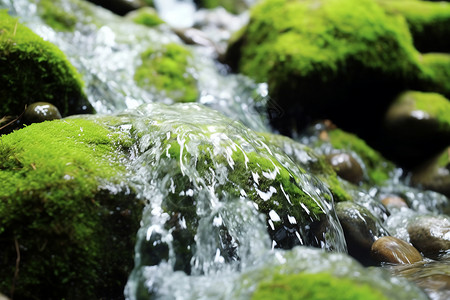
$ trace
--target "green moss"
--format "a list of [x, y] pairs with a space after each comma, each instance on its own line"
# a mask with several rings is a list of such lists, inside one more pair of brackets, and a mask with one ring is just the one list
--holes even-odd
[[440, 93], [444, 95], [448, 98], [450, 98], [450, 54], [438, 53], [430, 53], [422, 55], [422, 63], [428, 75], [429, 81], [424, 85], [424, 90], [436, 92]]
[[73, 114], [93, 111], [83, 90], [83, 83], [80, 75], [58, 48], [49, 42], [45, 41], [16, 19], [9, 16], [3, 9], [0, 13], [0, 109], [4, 115], [18, 115], [23, 111], [26, 104], [40, 101], [53, 103], [59, 110], [63, 116]]
[[346, 191], [340, 182], [335, 172], [331, 166], [326, 160], [325, 157], [319, 155], [314, 152], [314, 150], [287, 137], [279, 135], [266, 133], [259, 133], [263, 136], [272, 144], [277, 146], [293, 160], [297, 164], [302, 168], [318, 177], [329, 189], [332, 194], [335, 202], [350, 200], [350, 196]]
[[37, 3], [39, 13], [44, 21], [50, 26], [54, 29], [58, 31], [67, 31], [74, 32], [77, 21], [76, 17], [72, 14], [65, 11], [62, 7], [61, 0], [40, 0], [38, 4]]
[[130, 14], [130, 17], [135, 23], [144, 25], [150, 27], [158, 26], [159, 25], [165, 23], [164, 21], [160, 19], [157, 13], [154, 9], [148, 7], [144, 7], [135, 11]]
[[192, 102], [196, 101], [199, 95], [196, 80], [193, 75], [189, 73], [188, 69], [190, 65], [189, 61], [192, 54], [187, 49], [180, 45], [174, 43], [170, 43], [165, 45], [160, 49], [151, 48], [147, 50], [141, 55], [142, 63], [136, 70], [134, 77], [135, 80], [140, 87], [150, 89], [154, 88], [158, 91], [164, 93], [169, 97], [176, 102]]
[[[2, 247], [2, 258], [0, 262], [0, 291], [7, 294], [15, 284], [14, 296], [19, 299], [76, 299], [111, 298], [120, 296], [133, 265], [134, 236], [138, 228], [142, 208], [132, 193], [124, 191], [110, 192], [106, 186], [113, 184], [118, 186], [124, 180], [125, 168], [119, 161], [123, 158], [120, 149], [129, 144], [129, 138], [115, 133], [93, 121], [75, 119], [38, 123], [1, 137], [0, 145], [0, 240]], [[17, 251], [21, 252], [17, 279], [15, 279]]]
[[373, 288], [367, 284], [359, 283], [350, 279], [336, 277], [326, 273], [309, 274], [305, 273], [300, 273], [296, 274], [275, 274], [271, 281], [266, 281], [259, 284], [251, 299], [266, 300], [280, 300], [297, 299], [320, 300], [336, 299], [337, 300], [354, 300], [365, 299], [369, 300], [382, 299], [387, 299], [381, 292]]
[[242, 12], [249, 8], [245, 1], [241, 0], [200, 0], [195, 2], [201, 7], [211, 9], [219, 7], [223, 7], [224, 8], [228, 11], [232, 13], [237, 14]]
[[[334, 118], [348, 113], [348, 105], [353, 105], [355, 109], [366, 106], [368, 101], [374, 110], [382, 110], [388, 99], [409, 85], [416, 84], [423, 75], [422, 67], [419, 62], [419, 54], [413, 46], [411, 37], [405, 21], [402, 17], [387, 16], [383, 10], [372, 0], [308, 0], [304, 1], [264, 0], [255, 5], [251, 10], [250, 22], [241, 35], [230, 46], [227, 58], [238, 65], [240, 71], [260, 82], [268, 82], [270, 96], [286, 110], [286, 120], [298, 106], [310, 116], [328, 117], [338, 123]], [[347, 114], [343, 119], [348, 121]]]
[[413, 101], [413, 106], [410, 110], [419, 110], [424, 112], [434, 119], [439, 123], [439, 127], [442, 131], [446, 131], [450, 132], [450, 101], [441, 95], [436, 93], [429, 93], [413, 91], [410, 91], [405, 93], [398, 98], [398, 101], [406, 101], [410, 100]]
[[443, 2], [435, 3], [427, 1], [411, 0], [377, 0], [384, 10], [390, 14], [400, 15], [405, 17], [413, 37], [414, 45], [419, 51], [426, 52], [434, 51], [439, 52], [450, 52], [450, 40], [448, 37], [450, 34], [450, 3]]
[[338, 129], [335, 129], [328, 132], [331, 144], [333, 148], [337, 149], [350, 150], [356, 153], [361, 158], [365, 165], [368, 174], [371, 181], [376, 184], [381, 184], [385, 181], [390, 178], [390, 172], [393, 171], [395, 166], [390, 162], [383, 158], [381, 154], [370, 147], [361, 139], [355, 135]]

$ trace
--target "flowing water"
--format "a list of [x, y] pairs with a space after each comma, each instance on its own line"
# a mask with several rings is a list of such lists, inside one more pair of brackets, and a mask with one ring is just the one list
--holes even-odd
[[[194, 54], [189, 72], [197, 79], [200, 93], [198, 103], [170, 105], [173, 101], [163, 95], [138, 88], [133, 79], [134, 71], [140, 62], [140, 54], [150, 46], [181, 41], [166, 23], [151, 30], [77, 0], [60, 2], [76, 14], [79, 21], [74, 32], [55, 32], [38, 17], [36, 3], [30, 0], [0, 0], [0, 7], [6, 8], [37, 33], [63, 50], [85, 80], [88, 99], [98, 113], [94, 118], [128, 134], [138, 141], [131, 151], [128, 166], [130, 183], [146, 203], [136, 244], [135, 267], [129, 278], [125, 291], [126, 299], [249, 299], [257, 283], [270, 276], [271, 270], [282, 266], [285, 273], [305, 272], [314, 273], [324, 271], [368, 283], [399, 299], [427, 299], [417, 288], [399, 277], [390, 277], [380, 269], [366, 269], [349, 258], [342, 230], [335, 214], [331, 194], [321, 182], [306, 172], [281, 150], [270, 145], [256, 132], [271, 132], [265, 107], [271, 105], [266, 83], [256, 83], [242, 75], [230, 74], [226, 67], [216, 62], [214, 52], [206, 47], [190, 47]], [[411, 218], [426, 214], [441, 214], [448, 202], [447, 198], [437, 193], [410, 188], [405, 184], [401, 170], [396, 170], [387, 186], [355, 189], [350, 191], [358, 202], [377, 215], [390, 234], [408, 240], [406, 226]], [[165, 1], [154, 1], [163, 19], [174, 27], [190, 26], [205, 17], [206, 11], [196, 11], [191, 1]], [[299, 211], [290, 211], [291, 203], [286, 183], [274, 180], [279, 174], [298, 179], [293, 188], [300, 189], [311, 198], [321, 217], [305, 206]], [[377, 198], [394, 193], [405, 194], [411, 209], [386, 215]], [[211, 26], [204, 30], [215, 43], [222, 43], [247, 20], [246, 14], [231, 17], [236, 22], [226, 29]], [[319, 238], [311, 238], [312, 224], [319, 223], [325, 227]], [[277, 196], [281, 206], [265, 208], [265, 202]], [[295, 245], [312, 246], [323, 250], [296, 246], [291, 252], [281, 250]], [[300, 140], [306, 144], [313, 144], [314, 134]], [[290, 235], [291, 244], [285, 245], [282, 235]], [[296, 154], [301, 162], [308, 155], [301, 151]], [[329, 150], [325, 146], [315, 151], [325, 154]], [[242, 177], [242, 169], [249, 173], [249, 178]], [[441, 269], [439, 274], [450, 275]]]

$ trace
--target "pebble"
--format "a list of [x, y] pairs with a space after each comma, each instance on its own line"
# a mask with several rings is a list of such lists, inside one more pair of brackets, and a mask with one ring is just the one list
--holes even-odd
[[397, 264], [409, 264], [421, 261], [422, 260], [422, 256], [417, 249], [410, 244], [398, 238], [391, 236], [385, 236], [380, 238], [373, 243], [371, 248], [371, 252], [372, 256], [376, 261], [381, 262]]
[[394, 196], [388, 196], [382, 199], [381, 202], [386, 208], [397, 208], [399, 209], [404, 208], [408, 208], [408, 205], [406, 201], [402, 198], [398, 196], [392, 195]]
[[61, 119], [61, 115], [57, 107], [50, 103], [44, 102], [36, 102], [29, 105], [26, 109], [23, 118], [25, 124], [38, 123], [49, 120]]
[[356, 159], [352, 156], [346, 153], [337, 153], [333, 154], [327, 155], [327, 159], [338, 176], [354, 184], [358, 184], [362, 181], [363, 177], [363, 171], [361, 166]]

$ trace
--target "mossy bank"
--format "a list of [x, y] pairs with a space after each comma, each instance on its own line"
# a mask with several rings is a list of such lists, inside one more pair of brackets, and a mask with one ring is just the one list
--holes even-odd
[[127, 136], [113, 132], [104, 126], [92, 121], [77, 119], [67, 119], [35, 124], [1, 137], [0, 144], [0, 227], [1, 258], [0, 291], [17, 299], [95, 299], [120, 297], [133, 263], [134, 237], [139, 225], [142, 207], [132, 191], [125, 183], [124, 152], [131, 143]]
[[54, 45], [44, 40], [14, 18], [13, 18], [3, 9], [0, 13], [0, 60], [0, 109], [4, 115], [19, 115], [24, 109], [26, 104], [40, 101], [53, 103], [60, 111], [63, 117], [72, 114], [93, 112], [93, 108], [89, 103], [83, 89], [83, 82], [81, 76], [67, 59], [63, 52]]

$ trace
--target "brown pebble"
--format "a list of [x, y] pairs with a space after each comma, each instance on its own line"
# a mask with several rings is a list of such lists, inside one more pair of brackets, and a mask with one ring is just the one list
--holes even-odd
[[408, 206], [405, 200], [402, 198], [398, 196], [389, 196], [382, 199], [381, 202], [385, 207], [405, 208], [409, 207]]
[[335, 153], [327, 156], [327, 159], [338, 176], [352, 183], [357, 184], [361, 182], [363, 178], [363, 171], [361, 166], [356, 159], [352, 156], [346, 153]]
[[397, 264], [410, 264], [421, 261], [422, 257], [418, 250], [408, 243], [402, 240], [395, 237], [389, 236], [384, 236], [375, 241], [372, 245], [371, 250], [372, 257], [379, 262], [383, 262]]

